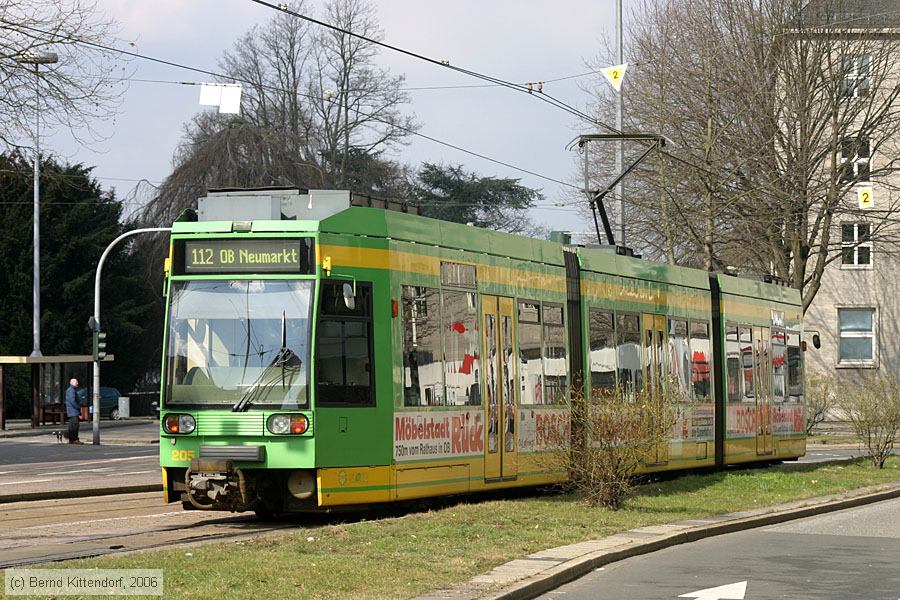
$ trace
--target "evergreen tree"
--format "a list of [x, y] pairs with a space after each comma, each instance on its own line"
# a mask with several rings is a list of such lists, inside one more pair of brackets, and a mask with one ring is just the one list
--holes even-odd
[[476, 226], [519, 234], [540, 235], [527, 216], [527, 210], [543, 197], [540, 191], [521, 185], [516, 178], [479, 177], [475, 173], [465, 171], [461, 165], [438, 165], [424, 162], [412, 184], [412, 195], [423, 216], [461, 223], [472, 223]]
[[[44, 355], [90, 354], [91, 342], [86, 323], [93, 311], [94, 280], [97, 264], [104, 249], [117, 236], [131, 227], [121, 222], [123, 207], [112, 192], [104, 192], [91, 174], [91, 168], [80, 165], [63, 165], [45, 158], [41, 175], [41, 348]], [[32, 231], [33, 173], [31, 163], [18, 154], [0, 156], [0, 222], [4, 225], [0, 240], [0, 315], [0, 355], [29, 355], [32, 349], [33, 235]], [[109, 334], [108, 351], [115, 355], [115, 361], [102, 366], [103, 386], [114, 386], [126, 393], [148, 368], [157, 366], [160, 331], [144, 330], [157, 305], [141, 277], [137, 258], [126, 244], [121, 244], [107, 258], [101, 284], [101, 314], [103, 329]], [[27, 370], [13, 370], [7, 397], [13, 401], [7, 405], [13, 417], [27, 416], [30, 399]]]

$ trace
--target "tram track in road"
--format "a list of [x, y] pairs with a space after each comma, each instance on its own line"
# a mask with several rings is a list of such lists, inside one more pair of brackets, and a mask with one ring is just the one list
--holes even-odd
[[[261, 521], [251, 513], [229, 513], [182, 510], [179, 504], [164, 504], [159, 491], [0, 504], [0, 521], [5, 525], [0, 537], [0, 569], [105, 555], [245, 539], [282, 533], [302, 527], [314, 528], [339, 522], [355, 522], [363, 518], [402, 518], [426, 507], [433, 508], [444, 503], [433, 500], [421, 505], [415, 502], [375, 507], [369, 512], [287, 516], [277, 520]], [[502, 493], [464, 495], [444, 502], [477, 502], [482, 499], [547, 494], [547, 489], [512, 489]], [[826, 457], [832, 460], [850, 457], [851, 451], [838, 452]], [[803, 468], [803, 464], [794, 463], [788, 468]], [[845, 453], [849, 456], [830, 456]], [[670, 476], [684, 476], [683, 472]]]
[[163, 504], [157, 492], [114, 496], [7, 504], [0, 508], [0, 518], [7, 527], [0, 535], [0, 568], [16, 567], [117, 553], [124, 553], [166, 547], [242, 539], [275, 533], [297, 527], [293, 520], [263, 522], [250, 515], [224, 516], [220, 513], [174, 510], [178, 505]]
[[[178, 504], [164, 504], [158, 491], [105, 496], [12, 503], [0, 505], [0, 520], [6, 527], [0, 534], [0, 568], [17, 567], [113, 554], [123, 554], [161, 548], [188, 547], [214, 542], [233, 541], [283, 533], [300, 528], [316, 528], [340, 523], [345, 524], [371, 519], [403, 518], [420, 511], [436, 507], [436, 502], [413, 501], [356, 511], [285, 516], [272, 520], [260, 520], [251, 513], [232, 514], [217, 512], [182, 510]], [[437, 504], [478, 501], [489, 498], [518, 497], [540, 493], [537, 489], [510, 489], [501, 493], [463, 495]]]

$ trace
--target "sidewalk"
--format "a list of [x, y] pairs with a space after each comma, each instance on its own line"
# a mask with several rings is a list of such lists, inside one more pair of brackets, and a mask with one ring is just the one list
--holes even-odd
[[[117, 421], [109, 420], [100, 420], [100, 436], [102, 444], [159, 444], [159, 421], [153, 417], [133, 417]], [[55, 442], [53, 431], [66, 431], [66, 424], [43, 425], [36, 428], [31, 428], [30, 420], [17, 420], [6, 421], [7, 429], [0, 431], [0, 440], [20, 438], [43, 438]], [[85, 443], [89, 443], [92, 436], [92, 421], [82, 421], [80, 428], [80, 436]]]

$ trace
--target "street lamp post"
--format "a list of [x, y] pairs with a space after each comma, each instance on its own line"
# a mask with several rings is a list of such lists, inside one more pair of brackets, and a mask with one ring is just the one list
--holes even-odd
[[[103, 266], [111, 250], [121, 241], [136, 234], [147, 233], [169, 232], [172, 228], [166, 227], [153, 227], [136, 229], [123, 233], [113, 240], [105, 249], [100, 257], [95, 275], [94, 296], [94, 312], [89, 321], [89, 327], [94, 331], [100, 331], [100, 286]], [[100, 360], [94, 356], [92, 375], [92, 445], [100, 445]]]
[[54, 53], [32, 52], [26, 52], [15, 60], [21, 64], [35, 65], [36, 114], [34, 140], [35, 149], [34, 162], [34, 178], [33, 225], [33, 349], [31, 357], [42, 357], [40, 346], [40, 216], [39, 212], [40, 202], [40, 86], [39, 65], [44, 64], [52, 64], [58, 62], [58, 55]]

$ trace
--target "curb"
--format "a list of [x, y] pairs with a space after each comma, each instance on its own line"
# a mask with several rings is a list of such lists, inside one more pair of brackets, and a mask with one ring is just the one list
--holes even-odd
[[813, 498], [756, 510], [717, 515], [681, 522], [649, 526], [612, 535], [608, 537], [540, 551], [495, 567], [491, 572], [480, 575], [455, 588], [437, 591], [421, 596], [418, 600], [456, 599], [507, 600], [529, 600], [579, 578], [604, 565], [678, 545], [713, 537], [846, 509], [900, 497], [900, 484], [886, 486], [882, 485], [858, 489], [835, 495]]
[[43, 492], [33, 492], [0, 496], [0, 504], [30, 501], [78, 498], [148, 492], [161, 492], [163, 488], [162, 484], [143, 484], [141, 485], [121, 486], [117, 487], [51, 491]]
[[[7, 438], [30, 437], [37, 437], [45, 435], [52, 436], [52, 432], [58, 430], [65, 430], [66, 424], [64, 423], [53, 428], [47, 428], [44, 426], [34, 429], [10, 430], [11, 429], [0, 430], [0, 441]], [[117, 424], [109, 424], [101, 427], [101, 432], [130, 427], [144, 425], [148, 423], [158, 422], [154, 419], [114, 422]], [[91, 421], [86, 421], [81, 424], [87, 426], [89, 431]]]

